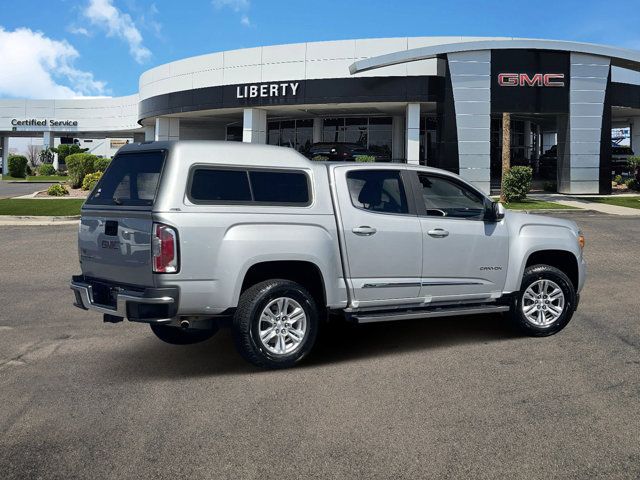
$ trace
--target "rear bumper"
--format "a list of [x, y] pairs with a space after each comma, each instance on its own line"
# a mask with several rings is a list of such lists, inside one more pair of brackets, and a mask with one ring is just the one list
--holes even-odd
[[[83, 276], [74, 276], [69, 287], [74, 291], [75, 298], [74, 305], [79, 308], [117, 317], [126, 318], [132, 321], [151, 323], [170, 323], [177, 315], [179, 299], [179, 288], [173, 287], [134, 289], [130, 287], [88, 279]], [[94, 289], [101, 289], [100, 295], [94, 295]], [[108, 292], [108, 298], [105, 302], [105, 291]]]

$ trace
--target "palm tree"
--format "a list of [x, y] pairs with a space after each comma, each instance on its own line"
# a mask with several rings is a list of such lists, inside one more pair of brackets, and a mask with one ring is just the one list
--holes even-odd
[[506, 112], [503, 112], [502, 123], [502, 176], [501, 185], [500, 202], [504, 203], [506, 200], [504, 193], [504, 184], [506, 175], [510, 168], [510, 143], [511, 138], [510, 133], [510, 113]]

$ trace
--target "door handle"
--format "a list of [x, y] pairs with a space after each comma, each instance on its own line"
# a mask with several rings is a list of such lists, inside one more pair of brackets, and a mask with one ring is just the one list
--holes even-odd
[[441, 228], [437, 228], [427, 231], [428, 235], [435, 238], [443, 238], [448, 236], [449, 232]]
[[368, 226], [361, 226], [359, 227], [354, 227], [352, 230], [353, 233], [357, 235], [364, 236], [370, 236], [376, 233], [377, 232], [376, 228]]

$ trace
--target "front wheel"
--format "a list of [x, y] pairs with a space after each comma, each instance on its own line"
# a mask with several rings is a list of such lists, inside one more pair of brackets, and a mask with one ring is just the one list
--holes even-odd
[[206, 330], [184, 329], [178, 327], [156, 324], [150, 324], [151, 329], [156, 336], [161, 340], [167, 343], [175, 345], [185, 345], [199, 343], [207, 340], [213, 336], [217, 332], [217, 328], [207, 329]]
[[305, 288], [294, 282], [287, 280], [275, 279], [259, 283], [242, 292], [233, 322], [233, 334], [236, 346], [240, 354], [250, 363], [263, 368], [288, 368], [299, 362], [312, 348], [315, 342], [318, 326], [318, 314], [314, 299]]
[[547, 336], [555, 334], [564, 328], [569, 322], [576, 308], [577, 300], [575, 288], [569, 278], [559, 269], [546, 265], [535, 265], [527, 268], [524, 273], [521, 288], [517, 294], [511, 309], [512, 317], [516, 326], [522, 333], [532, 336]]

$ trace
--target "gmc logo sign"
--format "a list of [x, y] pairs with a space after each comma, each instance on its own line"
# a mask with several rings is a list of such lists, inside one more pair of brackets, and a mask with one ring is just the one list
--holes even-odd
[[565, 82], [564, 81], [565, 75], [557, 73], [549, 73], [547, 74], [537, 73], [531, 76], [526, 73], [500, 73], [498, 76], [498, 84], [501, 86], [510, 87], [519, 86], [523, 87], [527, 86], [532, 87], [565, 87]]

